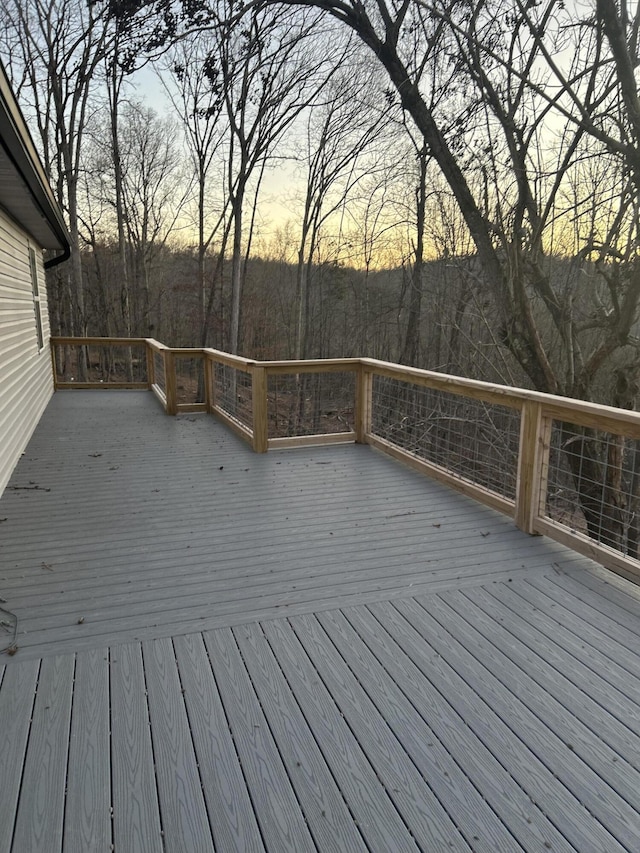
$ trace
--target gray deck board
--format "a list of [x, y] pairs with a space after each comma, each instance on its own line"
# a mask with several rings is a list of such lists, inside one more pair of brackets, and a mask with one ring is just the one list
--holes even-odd
[[19, 805], [14, 833], [13, 850], [34, 853], [48, 853], [52, 850], [60, 849], [62, 839], [72, 691], [75, 662], [72, 656], [55, 656], [43, 660], [40, 668], [38, 690], [34, 706], [29, 738], [23, 771]]
[[[496, 608], [487, 607], [480, 590], [476, 598], [477, 608], [462, 596], [454, 601], [446, 593], [443, 598], [461, 618], [473, 623], [471, 648], [476, 659], [488, 667], [493, 665], [497, 680], [513, 694], [519, 696], [523, 704], [554, 733], [558, 741], [548, 735], [545, 739], [550, 749], [554, 748], [565, 769], [572, 769], [576, 756], [581, 760], [575, 764], [577, 775], [589, 785], [589, 772], [596, 773], [619, 796], [612, 794], [609, 806], [633, 824], [640, 807], [640, 791], [635, 788], [640, 755], [638, 735], [591, 699], [592, 686], [581, 679], [576, 669], [573, 674], [579, 689], [571, 690], [568, 678], [530, 652], [533, 642], [528, 631], [522, 630], [522, 640], [510, 635], [495, 620]], [[478, 613], [470, 614], [470, 609], [481, 609], [489, 614], [489, 619]], [[571, 752], [570, 756], [563, 755], [566, 747]], [[640, 841], [636, 833], [634, 842], [640, 846]], [[433, 603], [429, 602], [432, 613]]]
[[17, 667], [7, 667], [0, 687], [0, 766], [4, 783], [0, 787], [0, 853], [8, 853], [11, 848], [25, 756], [31, 723], [36, 684], [40, 667], [40, 661], [34, 660]]
[[252, 624], [234, 628], [233, 633], [276, 742], [290, 777], [293, 781], [304, 815], [317, 847], [324, 853], [340, 853], [346, 848], [354, 853], [368, 850], [336, 782], [327, 765], [300, 708], [291, 692], [284, 676], [258, 625]]
[[236, 643], [229, 628], [205, 634], [205, 642], [218, 677], [218, 685], [244, 772], [250, 794], [267, 848], [298, 853], [316, 850], [291, 781], [285, 769], [282, 759], [252, 685]]
[[279, 620], [262, 624], [265, 635], [281, 666], [296, 698], [350, 807], [359, 828], [365, 839], [373, 850], [414, 851], [418, 849], [358, 741], [354, 738], [348, 725], [330, 693], [307, 662], [307, 657], [298, 639], [286, 622]]
[[88, 849], [100, 853], [110, 850], [111, 843], [110, 790], [111, 778], [110, 755], [109, 682], [109, 659], [104, 650], [92, 650], [77, 655], [74, 684], [68, 764], [64, 830], [64, 849], [72, 853], [85, 853]]
[[[332, 611], [318, 615], [318, 621], [366, 692], [367, 697], [394, 734], [405, 753], [409, 756], [437, 799], [438, 809], [446, 810], [452, 817], [470, 848], [480, 852], [510, 847], [515, 851], [522, 848], [511, 833], [446, 750], [442, 746], [417, 711], [399, 689], [393, 677], [384, 670], [341, 611]], [[477, 834], [477, 826], [483, 827], [482, 837]]]
[[139, 644], [127, 644], [115, 648], [111, 655], [111, 702], [113, 817], [113, 838], [115, 850], [136, 853], [161, 853], [164, 848], [149, 721], [149, 715], [141, 649]]
[[449, 847], [462, 850], [467, 846], [461, 833], [414, 764], [406, 760], [406, 753], [388, 725], [366, 693], [361, 690], [355, 677], [331, 643], [327, 641], [313, 616], [301, 616], [289, 621], [316, 669], [336, 703], [406, 825], [421, 847], [428, 849], [445, 849]]
[[[615, 665], [603, 657], [598, 660], [598, 649], [576, 643], [571, 651], [564, 649], [562, 630], [557, 631], [557, 642], [550, 649], [547, 635], [534, 624], [528, 613], [515, 610], [518, 605], [517, 596], [510, 595], [513, 590], [511, 584], [502, 596], [502, 590], [498, 585], [499, 603], [489, 590], [480, 589], [474, 593], [473, 604], [481, 608], [491, 620], [498, 620], [503, 624], [508, 621], [508, 629], [501, 628], [495, 623], [496, 633], [507, 639], [499, 645], [513, 661], [511, 650], [524, 662], [521, 668], [549, 692], [557, 692], [562, 702], [565, 696], [576, 696], [576, 705], [572, 710], [577, 717], [596, 731], [601, 731], [602, 726], [606, 727], [605, 739], [610, 736], [610, 746], [619, 750], [640, 769], [640, 684], [630, 682], [627, 673], [626, 684], [636, 695], [631, 698], [611, 684], [609, 670]], [[628, 653], [626, 649], [619, 649], [618, 656]], [[581, 657], [590, 662], [592, 667], [582, 662]], [[580, 692], [574, 691], [572, 685]]]
[[0, 853], [139, 853], [330, 851], [471, 851], [586, 853], [640, 850], [640, 592], [559, 545], [517, 532], [512, 522], [363, 446], [307, 448], [258, 456], [209, 417], [166, 417], [148, 393], [57, 393], [1, 500], [0, 594], [19, 618], [18, 653], [0, 657]]
[[198, 761], [205, 797], [212, 820], [214, 840], [217, 849], [246, 851], [252, 853], [264, 853], [264, 846], [234, 743], [233, 737], [201, 634], [176, 637], [174, 642], [191, 730]]
[[[450, 702], [436, 673], [432, 683], [426, 675], [433, 652], [428, 649], [426, 657], [415, 641], [394, 618], [394, 614], [387, 610], [391, 620], [386, 627], [398, 633], [389, 635], [372, 613], [363, 608], [349, 608], [343, 613], [364, 644], [383, 666], [424, 721], [427, 731], [420, 741], [440, 760], [446, 764], [449, 755], [478, 791], [480, 796], [490, 806], [512, 833], [514, 841], [495, 849], [510, 849], [519, 842], [525, 850], [544, 850], [552, 842], [551, 849], [560, 851], [576, 849], [560, 835], [542, 810], [541, 805], [518, 784], [518, 772], [513, 773], [508, 751], [495, 750], [472, 728], [473, 705], [466, 705], [462, 694], [455, 690], [454, 699]], [[484, 814], [477, 824], [492, 838], [498, 830]], [[467, 807], [470, 816], [474, 814], [474, 798], [470, 797]], [[439, 782], [444, 785], [453, 773], [447, 768], [448, 775]]]
[[213, 853], [214, 848], [194, 749], [171, 640], [159, 639], [142, 644], [158, 792], [163, 823], [165, 845], [173, 849], [179, 849], [181, 845], [194, 853]]
[[603, 585], [600, 581], [592, 589], [587, 578], [579, 578], [578, 584], [564, 577], [562, 573], [557, 573], [549, 577], [548, 591], [552, 591], [575, 612], [580, 612], [582, 616], [588, 615], [588, 621], [598, 623], [600, 615], [607, 616], [607, 630], [614, 629], [618, 625], [622, 627], [619, 634], [629, 640], [629, 646], [633, 649], [640, 638], [640, 625], [637, 618], [637, 598], [629, 594], [623, 595], [616, 587], [606, 589], [607, 594], [603, 596]]
[[[463, 620], [456, 620], [454, 625], [449, 625], [450, 619], [438, 601], [429, 600], [428, 615], [414, 603], [400, 602], [399, 609], [424, 630], [426, 623], [434, 621], [429, 630], [429, 637], [443, 658], [459, 668], [476, 694], [514, 731], [522, 742], [543, 764], [547, 773], [537, 772], [557, 778], [600, 822], [618, 841], [629, 849], [637, 849], [640, 844], [640, 826], [636, 821], [637, 813], [612, 787], [599, 785], [600, 777], [588, 763], [589, 751], [575, 726], [580, 724], [571, 713], [567, 713], [547, 695], [543, 696], [535, 684], [520, 667], [511, 668], [497, 645], [485, 642], [479, 629], [483, 621], [481, 617], [474, 620], [473, 626]], [[601, 765], [618, 757], [612, 750], [602, 759], [605, 746], [594, 737], [590, 744], [600, 752]], [[608, 838], [606, 849], [611, 849], [611, 842]]]
[[464, 647], [424, 615], [425, 611], [416, 604], [400, 602], [398, 611], [375, 605], [371, 610], [393, 637], [460, 715], [463, 725], [469, 726], [474, 734], [509, 772], [515, 781], [530, 797], [532, 811], [536, 804], [561, 834], [573, 844], [576, 850], [590, 849], [604, 852], [625, 849], [586, 809], [579, 798], [552, 773], [536, 751], [529, 748], [521, 737], [518, 715], [505, 708], [505, 701], [511, 698], [511, 705], [519, 700], [503, 693], [504, 701], [495, 709], [492, 698], [488, 701], [478, 693], [481, 683]]

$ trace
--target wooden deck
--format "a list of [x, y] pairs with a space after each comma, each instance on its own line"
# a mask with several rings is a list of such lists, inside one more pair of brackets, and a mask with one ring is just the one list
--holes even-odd
[[636, 588], [555, 544], [519, 533], [511, 522], [363, 446], [311, 448], [255, 455], [209, 416], [166, 417], [149, 394], [133, 392], [60, 392], [54, 398], [0, 503], [0, 595], [19, 620], [17, 654], [0, 656], [0, 852], [111, 851], [125, 853], [258, 850], [279, 851], [597, 851], [640, 851], [640, 596]]

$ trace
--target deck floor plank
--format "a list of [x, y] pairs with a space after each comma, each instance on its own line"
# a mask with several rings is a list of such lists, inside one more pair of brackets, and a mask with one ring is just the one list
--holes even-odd
[[[599, 624], [601, 615], [605, 617], [604, 623], [607, 627], [607, 631], [614, 637], [623, 637], [622, 641], [632, 649], [637, 648], [640, 641], [640, 626], [637, 616], [637, 605], [633, 608], [633, 600], [615, 587], [608, 588], [606, 597], [602, 595], [602, 585], [591, 588], [589, 579], [577, 579], [557, 572], [552, 575], [544, 575], [539, 579], [545, 582], [547, 593], [568, 606], [588, 621]], [[627, 611], [626, 606], [631, 606], [635, 612]]]
[[264, 846], [233, 739], [201, 633], [176, 637], [174, 643], [192, 735], [203, 785], [203, 790], [212, 822], [214, 842], [218, 850], [241, 850], [247, 853], [264, 853]]
[[293, 783], [316, 845], [322, 853], [341, 853], [346, 849], [355, 853], [366, 851], [367, 847], [355, 824], [338, 786], [325, 761], [314, 737], [259, 626], [254, 623], [232, 629], [253, 684], [288, 773]]
[[2, 776], [0, 787], [0, 853], [10, 853], [26, 752], [40, 666], [39, 659], [24, 663], [18, 667], [6, 667], [0, 688], [0, 765]]
[[397, 609], [375, 605], [370, 608], [378, 620], [452, 706], [477, 737], [509, 772], [515, 781], [528, 794], [533, 808], [537, 805], [553, 825], [574, 847], [576, 851], [590, 850], [608, 853], [625, 849], [587, 810], [578, 797], [550, 772], [537, 753], [526, 745], [521, 737], [517, 716], [512, 717], [502, 707], [503, 714], [480, 696], [474, 668], [466, 656], [460, 662], [454, 639], [424, 615], [424, 608], [412, 602], [399, 602]]
[[174, 853], [186, 849], [193, 853], [213, 853], [214, 846], [198, 768], [171, 639], [167, 638], [144, 642], [142, 645], [159, 800], [161, 810], [165, 849]]
[[[566, 574], [567, 588], [571, 590], [573, 594], [577, 594], [575, 587], [569, 581], [580, 584], [583, 588], [578, 595], [585, 594], [586, 590], [591, 591], [590, 600], [595, 603], [603, 597], [605, 601], [600, 603], [604, 608], [603, 612], [609, 612], [614, 614], [614, 619], [624, 611], [632, 617], [631, 625], [636, 625], [637, 620], [635, 618], [640, 600], [640, 585], [631, 582], [625, 578], [616, 575], [596, 565], [593, 572], [586, 573], [573, 570], [565, 572], [553, 572], [562, 576]], [[615, 605], [611, 610], [610, 605]]]
[[64, 850], [70, 853], [110, 853], [112, 841], [111, 820], [110, 814], [111, 794], [109, 684], [109, 659], [106, 650], [92, 650], [77, 654], [72, 708], [64, 830]]
[[25, 761], [12, 849], [26, 853], [55, 853], [62, 849], [63, 825], [71, 708], [75, 659], [73, 655], [46, 658], [42, 662], [39, 673], [38, 686]]
[[305, 821], [291, 781], [288, 776], [280, 754], [254, 690], [234, 637], [229, 628], [205, 633], [205, 642], [217, 676], [218, 685], [245, 776], [250, 794], [267, 848], [292, 853], [304, 853], [317, 849]]
[[368, 697], [359, 687], [357, 680], [335, 648], [326, 638], [314, 616], [300, 616], [290, 620], [293, 629], [369, 760], [410, 831], [422, 848], [441, 849], [451, 848], [463, 850], [468, 846], [460, 831], [414, 764], [407, 760], [406, 753], [385, 720]]
[[[530, 653], [529, 636], [524, 630], [522, 641], [510, 635], [494, 620], [476, 612], [483, 603], [480, 592], [475, 599], [479, 606], [472, 605], [462, 596], [454, 601], [446, 594], [442, 597], [460, 617], [469, 622], [469, 642], [465, 644], [479, 663], [496, 674], [494, 679], [508, 691], [509, 697], [518, 697], [517, 712], [511, 703], [509, 711], [513, 720], [522, 712], [517, 729], [538, 755], [546, 756], [547, 767], [564, 782], [570, 790], [576, 791], [593, 814], [602, 819], [605, 813], [609, 818], [611, 832], [632, 850], [640, 847], [640, 827], [636, 820], [640, 804], [640, 775], [625, 756], [638, 756], [638, 736], [603, 711], [588, 695], [588, 689], [574, 691], [566, 684], [567, 679]], [[494, 707], [499, 707], [497, 697], [501, 690], [492, 677], [486, 677], [483, 682], [486, 686], [485, 697], [491, 695]], [[434, 613], [434, 602], [429, 601], [430, 612]], [[529, 717], [521, 706], [532, 712]]]
[[372, 850], [415, 851], [418, 847], [391, 801], [388, 794], [367, 758], [360, 744], [351, 731], [333, 697], [309, 664], [302, 646], [286, 620], [265, 622], [262, 626], [266, 637], [309, 724], [313, 729], [326, 761], [338, 783], [358, 825], [360, 831]]
[[[171, 556], [173, 540], [164, 543], [154, 540], [158, 550], [157, 554], [147, 548], [139, 557], [125, 550], [121, 558], [114, 556], [112, 548], [90, 559], [87, 553], [77, 565], [49, 563], [49, 574], [40, 566], [38, 574], [28, 578], [16, 575], [1, 579], [4, 591], [10, 593], [13, 606], [47, 607], [51, 613], [64, 612], [65, 605], [76, 600], [85, 600], [89, 595], [98, 604], [107, 602], [119, 594], [131, 596], [140, 591], [147, 593], [155, 590], [167, 597], [173, 592], [171, 582], [187, 560], [190, 572], [184, 581], [188, 588], [213, 580], [223, 589], [232, 589], [246, 579], [258, 579], [275, 583], [300, 576], [324, 574], [336, 581], [346, 561], [355, 573], [371, 570], [373, 576], [383, 570], [400, 577], [409, 570], [419, 568], [427, 577], [478, 576], [478, 567], [467, 544], [457, 545], [455, 541], [425, 546], [423, 538], [415, 534], [405, 536], [393, 550], [384, 542], [374, 555], [359, 544], [350, 549], [341, 547], [339, 561], [333, 547], [320, 554], [307, 540], [308, 557], [301, 565], [299, 544], [289, 555], [274, 548], [271, 553], [264, 543], [260, 563], [255, 563], [255, 544], [248, 544], [229, 557], [216, 541], [215, 562], [209, 546], [191, 546]], [[534, 540], [524, 541], [517, 537], [510, 541], [506, 537], [492, 549], [493, 561], [507, 571], [530, 570], [540, 564], [548, 568], [549, 554], [541, 551]], [[422, 559], [407, 562], [407, 548], [424, 549]], [[502, 566], [513, 554], [514, 543], [520, 545], [521, 565], [510, 559], [506, 567]], [[64, 590], [63, 601], [48, 601], [43, 595], [50, 591], [55, 594], [60, 589]]]
[[[471, 783], [467, 776], [443, 747], [417, 711], [401, 692], [395, 680], [398, 664], [397, 658], [391, 673], [384, 670], [364, 641], [340, 611], [332, 611], [318, 615], [318, 621], [364, 689], [369, 700], [373, 703], [433, 792], [439, 803], [439, 809], [446, 810], [460, 830], [470, 848], [477, 852], [511, 848], [515, 852], [522, 849], [514, 836], [497, 816], [487, 801]], [[482, 827], [482, 835], [478, 835], [478, 826]]]
[[521, 572], [544, 572], [554, 560], [570, 569], [585, 560], [541, 538], [523, 537], [509, 520], [363, 446], [315, 447], [257, 455], [213, 419], [205, 416], [168, 418], [146, 392], [85, 392], [55, 394], [2, 499], [4, 522], [0, 552], [0, 590], [19, 619], [20, 658], [181, 634], [279, 616], [278, 608], [297, 613], [411, 594], [415, 586], [423, 589], [472, 584]]
[[[513, 584], [501, 595], [504, 585], [496, 585], [497, 596], [493, 596], [494, 590], [479, 589], [473, 593], [473, 602], [492, 620], [500, 620], [501, 625], [494, 622], [491, 626], [504, 642], [493, 640], [511, 660], [558, 700], [594, 732], [600, 732], [602, 739], [640, 770], [640, 689], [636, 689], [635, 701], [612, 685], [603, 671], [602, 675], [580, 660], [580, 651], [576, 649], [578, 657], [563, 648], [559, 640], [550, 648], [547, 636], [528, 617], [528, 610], [514, 610], [518, 605], [517, 596], [508, 596], [513, 590]], [[583, 643], [584, 659], [597, 658], [598, 650]], [[469, 598], [463, 594], [460, 599], [464, 602]], [[627, 650], [620, 648], [618, 657]]]
[[606, 655], [596, 635], [585, 623], [563, 609], [545, 607], [544, 595], [525, 583], [496, 586], [490, 590], [492, 595], [546, 636], [545, 650], [552, 642], [554, 647], [561, 648], [634, 703], [632, 719], [640, 713], [640, 654], [628, 649], [621, 655], [619, 645], [611, 647], [611, 655]]
[[114, 853], [163, 853], [164, 848], [156, 782], [142, 654], [139, 644], [126, 644], [111, 650], [111, 702], [113, 819]]
[[[505, 751], [492, 749], [490, 739], [486, 742], [474, 729], [471, 715], [474, 709], [464, 703], [464, 693], [454, 688], [454, 701], [449, 701], [436, 672], [432, 673], [431, 662], [435, 654], [432, 649], [421, 647], [402, 628], [391, 608], [384, 608], [389, 619], [385, 626], [366, 608], [347, 608], [343, 614], [385, 669], [390, 672], [401, 690], [424, 720], [430, 731], [423, 741], [436, 755], [449, 754], [496, 813], [525, 850], [540, 850], [575, 851], [574, 847], [560, 834], [542, 810], [542, 806], [518, 784], [518, 773], [511, 766], [507, 741]], [[384, 629], [392, 626], [398, 631], [395, 637]], [[512, 849], [513, 842], [507, 845], [495, 849]], [[434, 684], [428, 679], [433, 673]], [[526, 777], [527, 770], [523, 769], [522, 776]]]
[[[544, 765], [544, 775], [557, 778], [607, 829], [626, 849], [633, 850], [640, 848], [640, 826], [636, 822], [636, 812], [609, 784], [602, 784], [599, 775], [589, 766], [589, 745], [575, 727], [580, 725], [578, 720], [563, 712], [548, 694], [542, 696], [539, 688], [520, 667], [513, 667], [496, 643], [487, 642], [479, 629], [485, 620], [478, 616], [472, 622], [451, 618], [451, 610], [437, 598], [427, 601], [421, 601], [422, 613], [417, 602], [401, 602], [399, 608], [408, 618], [419, 623], [422, 629], [430, 622], [429, 637], [443, 658], [463, 670], [467, 681], [479, 697], [516, 731], [523, 743]], [[608, 760], [613, 768], [617, 766], [613, 759], [619, 757], [611, 750], [605, 750], [597, 738], [592, 738], [590, 745], [598, 754], [600, 768]], [[543, 709], [540, 718], [529, 706]], [[456, 608], [462, 609], [460, 602], [455, 602]]]

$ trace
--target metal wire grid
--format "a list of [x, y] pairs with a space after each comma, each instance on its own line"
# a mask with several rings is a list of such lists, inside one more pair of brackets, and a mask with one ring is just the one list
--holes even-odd
[[[140, 344], [128, 346], [101, 345], [73, 346], [67, 345], [56, 347], [56, 364], [57, 380], [64, 382], [74, 382], [87, 381], [95, 383], [124, 382], [147, 382], [146, 355]], [[86, 373], [84, 377], [82, 367], [83, 351], [86, 359]]]
[[372, 433], [419, 457], [440, 466], [453, 475], [481, 486], [511, 500], [515, 499], [520, 426], [520, 412], [511, 408], [470, 399], [449, 393], [386, 377], [374, 376], [372, 404]]
[[228, 415], [251, 429], [253, 424], [252, 388], [252, 379], [251, 374], [233, 367], [215, 362], [214, 369], [214, 396], [215, 406], [222, 410]]
[[166, 396], [165, 364], [163, 354], [154, 350], [153, 353], [154, 375], [154, 382], [162, 391]]
[[347, 433], [354, 429], [355, 375], [352, 371], [340, 371], [268, 376], [268, 405], [269, 437], [288, 437], [310, 435]]
[[205, 398], [204, 379], [204, 362], [202, 357], [175, 356], [177, 402], [185, 404], [203, 402]]
[[639, 554], [640, 530], [640, 442], [619, 435], [582, 428], [555, 420], [552, 425], [546, 494], [544, 498], [544, 515], [574, 531], [583, 533], [596, 541], [637, 559]]

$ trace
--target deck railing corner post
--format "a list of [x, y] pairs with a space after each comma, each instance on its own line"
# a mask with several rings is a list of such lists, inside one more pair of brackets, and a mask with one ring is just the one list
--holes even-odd
[[163, 352], [164, 358], [165, 378], [166, 400], [166, 411], [168, 415], [177, 415], [177, 383], [175, 357], [172, 349], [166, 348]]
[[53, 385], [54, 390], [58, 390], [57, 367], [55, 346], [56, 346], [55, 340], [54, 337], [50, 338], [50, 346], [51, 362]]
[[252, 404], [253, 438], [253, 448], [255, 452], [261, 453], [268, 452], [268, 414], [266, 369], [258, 364], [254, 364], [251, 369], [252, 377]]
[[368, 439], [371, 429], [372, 397], [373, 375], [366, 365], [361, 361], [358, 367], [356, 378], [355, 421], [356, 443], [364, 444], [368, 443]]
[[148, 389], [152, 390], [155, 383], [155, 366], [154, 353], [149, 341], [149, 339], [145, 339], [146, 367], [147, 365], [147, 379]]
[[215, 366], [212, 358], [205, 349], [203, 352], [204, 364], [204, 401], [206, 405], [206, 410], [209, 414], [213, 413], [215, 404]]
[[521, 422], [516, 491], [515, 520], [518, 527], [531, 535], [537, 534], [536, 521], [539, 515], [546, 491], [548, 462], [549, 458], [549, 439], [551, 424], [550, 418], [544, 416], [542, 403], [528, 400], [523, 403], [521, 414]]

